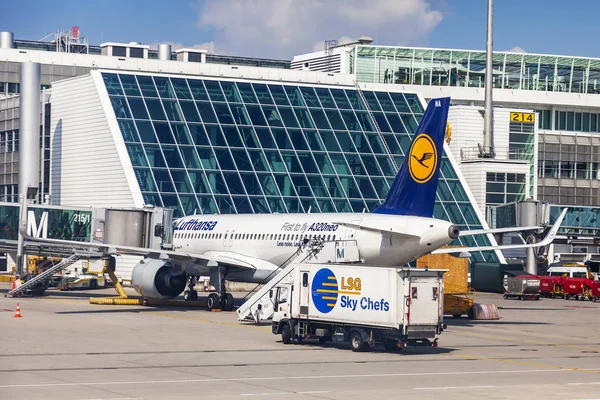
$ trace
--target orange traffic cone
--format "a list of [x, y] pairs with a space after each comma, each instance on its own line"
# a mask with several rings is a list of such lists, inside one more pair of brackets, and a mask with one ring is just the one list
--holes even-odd
[[11, 284], [11, 291], [16, 289], [16, 280], [13, 280]]
[[20, 310], [20, 306], [18, 302], [16, 309], [16, 312], [14, 316], [14, 318], [22, 318]]

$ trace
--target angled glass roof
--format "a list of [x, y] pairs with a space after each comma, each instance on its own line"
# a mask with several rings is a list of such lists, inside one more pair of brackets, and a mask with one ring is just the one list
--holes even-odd
[[[289, 84], [125, 74], [103, 72], [102, 76], [143, 196], [146, 203], [175, 209], [175, 215], [228, 213], [360, 212], [374, 210], [385, 198], [396, 173], [392, 158], [400, 166], [423, 112], [421, 101], [415, 94], [362, 91], [382, 134], [377, 132], [357, 89]], [[444, 155], [435, 210], [436, 217], [452, 221], [464, 229], [480, 229], [481, 223], [451, 164]], [[490, 245], [487, 237], [463, 237], [465, 246]], [[475, 253], [475, 260], [498, 261], [494, 253]], [[387, 153], [382, 141], [386, 142], [391, 154]]]

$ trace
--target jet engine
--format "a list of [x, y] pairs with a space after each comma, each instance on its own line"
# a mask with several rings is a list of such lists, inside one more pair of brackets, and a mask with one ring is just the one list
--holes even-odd
[[177, 297], [185, 289], [187, 282], [187, 277], [185, 272], [176, 273], [168, 262], [157, 259], [144, 259], [133, 268], [132, 275], [132, 285], [138, 293], [146, 297], [161, 299], [167, 299]]

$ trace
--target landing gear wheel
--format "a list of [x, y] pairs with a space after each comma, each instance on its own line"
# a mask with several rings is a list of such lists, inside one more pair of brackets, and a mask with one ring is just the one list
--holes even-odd
[[351, 333], [350, 338], [351, 349], [356, 352], [364, 351], [366, 348], [366, 343], [363, 339], [361, 333], [357, 331], [355, 331]]
[[284, 344], [290, 344], [291, 342], [291, 330], [289, 326], [290, 325], [284, 325], [282, 329], [282, 340]]
[[207, 306], [209, 310], [218, 309], [220, 306], [220, 299], [218, 294], [216, 293], [210, 293], [208, 297], [207, 302]]
[[198, 294], [196, 291], [190, 290], [186, 290], [184, 293], [184, 300], [187, 301], [196, 301], [198, 298]]
[[234, 299], [231, 293], [225, 293], [221, 302], [222, 308], [225, 311], [232, 311], [234, 306]]

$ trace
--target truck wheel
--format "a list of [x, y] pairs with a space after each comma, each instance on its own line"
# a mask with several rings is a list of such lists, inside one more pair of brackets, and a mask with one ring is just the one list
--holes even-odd
[[284, 344], [290, 344], [291, 342], [291, 330], [289, 326], [290, 325], [284, 325], [282, 329], [282, 340]]
[[357, 352], [365, 350], [366, 346], [366, 344], [363, 339], [361, 333], [358, 331], [353, 331], [350, 336], [350, 341], [351, 347], [353, 351]]
[[395, 340], [391, 339], [387, 339], [386, 341], [385, 339], [384, 346], [385, 350], [390, 351], [399, 351], [400, 349], [398, 346], [398, 342]]
[[325, 344], [327, 342], [327, 338], [325, 337], [319, 337], [319, 344]]

